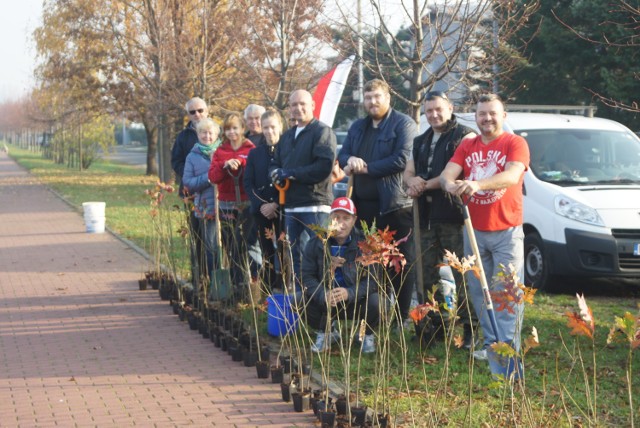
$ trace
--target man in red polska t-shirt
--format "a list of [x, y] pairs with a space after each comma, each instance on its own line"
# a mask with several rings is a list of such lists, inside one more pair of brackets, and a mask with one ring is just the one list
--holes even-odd
[[[469, 201], [468, 206], [488, 283], [492, 291], [504, 290], [504, 283], [500, 281], [491, 282], [504, 266], [512, 265], [522, 281], [523, 275], [524, 248], [523, 243], [523, 177], [529, 163], [529, 152], [527, 142], [521, 137], [503, 131], [503, 124], [507, 114], [501, 98], [494, 94], [482, 95], [477, 103], [476, 122], [480, 131], [480, 136], [463, 140], [441, 175], [441, 186], [448, 192]], [[495, 312], [498, 332], [494, 332], [487, 313], [479, 280], [471, 273], [467, 278], [469, 294], [482, 328], [484, 337], [483, 349], [474, 353], [477, 359], [486, 359], [486, 348], [497, 340], [496, 333], [502, 341], [510, 344], [517, 352], [520, 348], [520, 335], [524, 309], [522, 303], [514, 305], [514, 314], [506, 310]], [[473, 253], [465, 230], [464, 251], [467, 256]]]

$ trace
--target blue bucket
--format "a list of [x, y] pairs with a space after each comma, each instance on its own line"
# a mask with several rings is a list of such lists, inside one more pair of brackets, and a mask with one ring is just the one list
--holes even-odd
[[280, 294], [275, 294], [267, 298], [267, 310], [268, 314], [267, 327], [268, 333], [273, 336], [284, 336], [293, 332], [296, 330], [299, 320], [299, 316], [296, 311], [291, 306], [292, 296], [287, 296]]

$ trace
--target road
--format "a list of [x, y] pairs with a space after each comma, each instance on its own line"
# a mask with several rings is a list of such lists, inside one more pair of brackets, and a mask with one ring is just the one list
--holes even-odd
[[127, 145], [125, 146], [117, 145], [112, 148], [109, 154], [102, 155], [104, 159], [116, 162], [143, 167], [146, 167], [147, 150], [147, 146], [137, 146]]

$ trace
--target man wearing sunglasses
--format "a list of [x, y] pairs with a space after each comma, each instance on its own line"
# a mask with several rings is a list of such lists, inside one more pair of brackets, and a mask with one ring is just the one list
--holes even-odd
[[[414, 139], [412, 155], [408, 161], [404, 174], [404, 180], [408, 195], [415, 199], [419, 206], [421, 233], [422, 260], [425, 283], [423, 293], [424, 298], [436, 286], [435, 299], [442, 306], [445, 301], [442, 288], [438, 286], [441, 280], [439, 267], [442, 263], [445, 249], [453, 252], [458, 256], [463, 256], [463, 219], [461, 211], [441, 189], [439, 179], [440, 175], [463, 138], [476, 136], [473, 130], [458, 123], [453, 110], [453, 105], [446, 94], [441, 91], [432, 91], [427, 93], [424, 104], [424, 114], [430, 126], [425, 132]], [[457, 287], [457, 313], [463, 325], [463, 348], [472, 349], [472, 312], [468, 307], [461, 275], [455, 270], [454, 277]], [[426, 333], [434, 336], [427, 339], [440, 340], [444, 338], [443, 322], [447, 322], [449, 312], [442, 309], [440, 315], [435, 312], [429, 314], [431, 329]]]
[[176, 175], [176, 182], [180, 183], [180, 196], [184, 196], [183, 192], [182, 179], [186, 158], [198, 140], [197, 134], [195, 129], [198, 122], [207, 117], [209, 112], [206, 103], [200, 97], [195, 97], [186, 102], [185, 109], [189, 117], [189, 121], [186, 126], [177, 136], [172, 150], [171, 159], [172, 168]]
[[[189, 121], [186, 126], [177, 136], [172, 150], [171, 159], [171, 164], [176, 176], [176, 182], [180, 184], [179, 193], [181, 197], [185, 197], [182, 180], [187, 156], [198, 141], [196, 126], [201, 120], [207, 117], [209, 112], [206, 103], [200, 97], [195, 97], [186, 102], [185, 109], [189, 117]], [[191, 252], [192, 282], [196, 288], [199, 274], [198, 266], [204, 266], [204, 253], [200, 247], [196, 245], [191, 245]], [[190, 220], [189, 224], [191, 236], [194, 237], [193, 242], [204, 242], [198, 237], [201, 236], [200, 223], [193, 210], [190, 210]]]

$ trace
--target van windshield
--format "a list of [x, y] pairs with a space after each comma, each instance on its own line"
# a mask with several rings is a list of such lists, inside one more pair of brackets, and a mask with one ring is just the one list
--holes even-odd
[[516, 133], [526, 139], [530, 147], [531, 171], [541, 180], [561, 185], [579, 185], [640, 183], [640, 139], [631, 132], [592, 130], [550, 129], [548, 130], [523, 130]]

